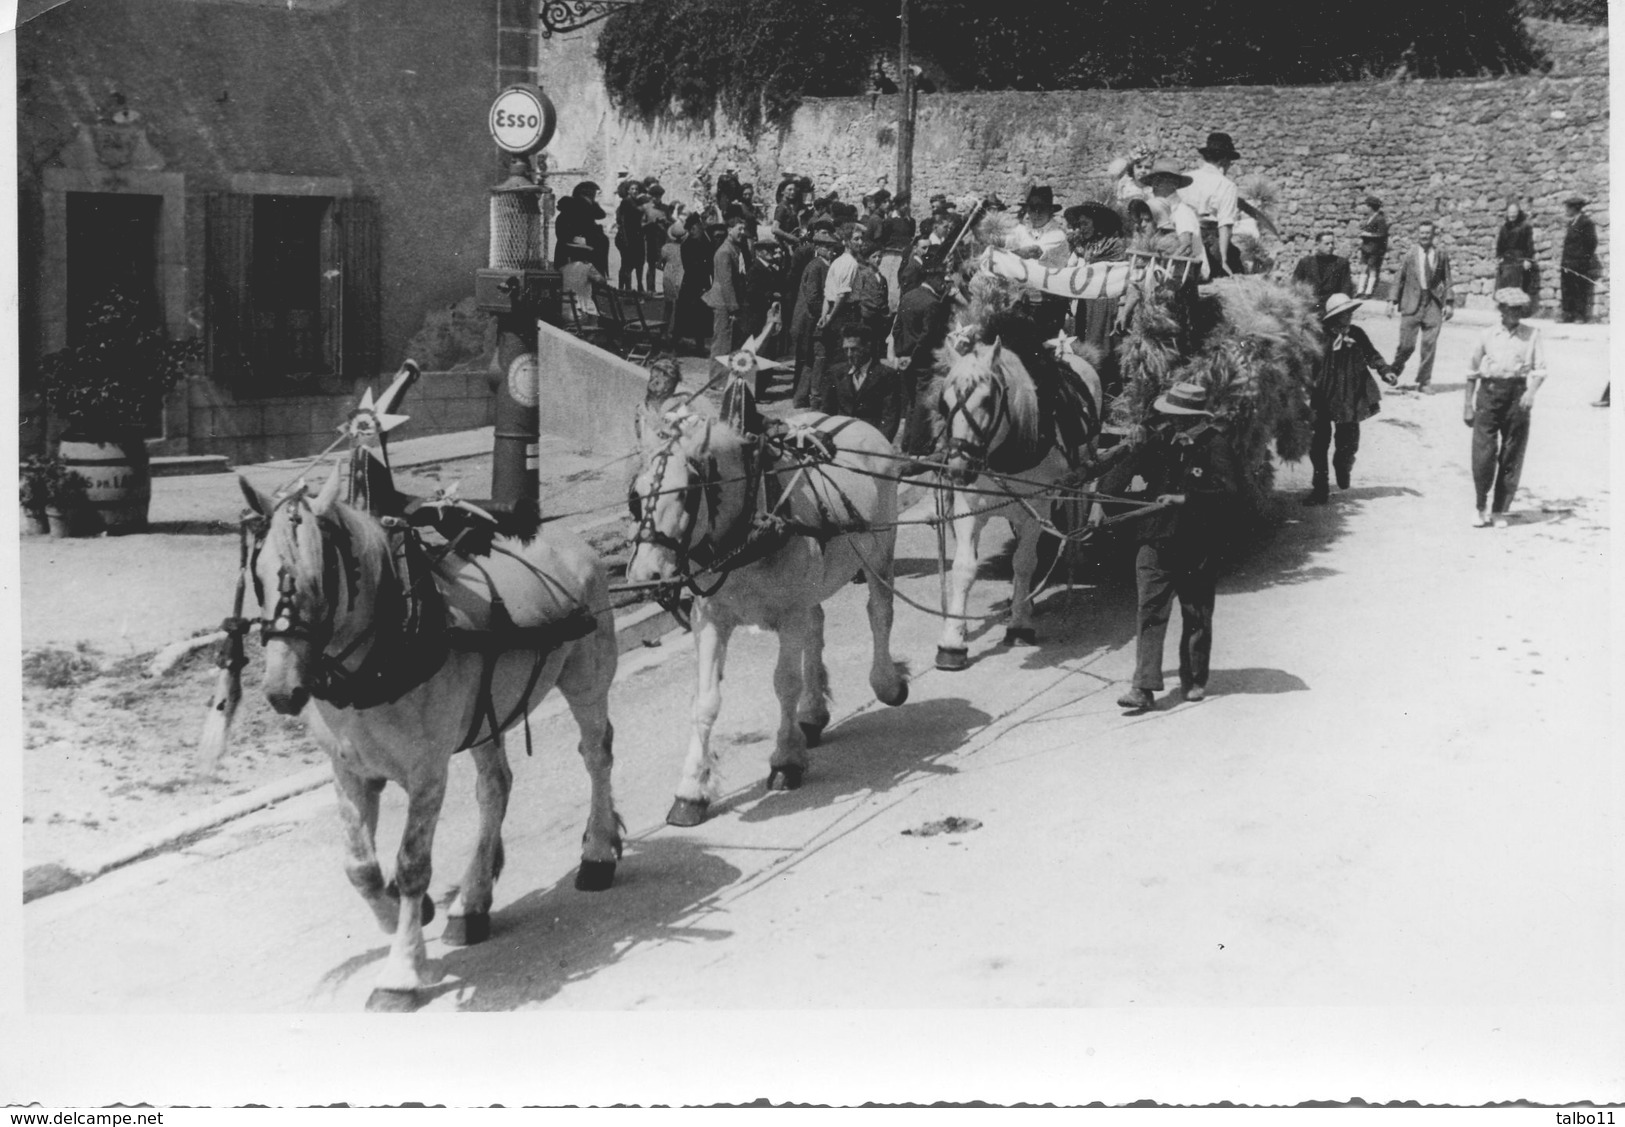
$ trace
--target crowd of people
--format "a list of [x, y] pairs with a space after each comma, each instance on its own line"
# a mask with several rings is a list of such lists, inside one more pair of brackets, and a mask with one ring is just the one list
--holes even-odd
[[[924, 454], [931, 427], [917, 392], [928, 378], [951, 310], [948, 256], [970, 218], [1009, 209], [995, 194], [959, 202], [935, 193], [917, 217], [910, 196], [880, 189], [853, 203], [817, 191], [805, 176], [784, 175], [767, 207], [730, 166], [694, 210], [668, 203], [658, 181], [626, 178], [616, 187], [615, 227], [622, 286], [654, 291], [657, 270], [667, 299], [669, 338], [721, 363], [779, 313], [781, 332], [769, 334], [760, 352], [793, 368], [793, 405], [867, 420], [907, 453]], [[1290, 276], [1317, 304], [1324, 346], [1313, 376], [1310, 505], [1326, 504], [1332, 482], [1349, 489], [1363, 422], [1379, 409], [1377, 377], [1395, 387], [1415, 355], [1414, 394], [1429, 393], [1440, 332], [1458, 302], [1450, 261], [1431, 219], [1415, 222], [1389, 282], [1383, 278], [1394, 230], [1378, 197], [1364, 197], [1357, 268], [1338, 252], [1336, 233], [1322, 230]], [[1255, 180], [1245, 194], [1229, 174], [1240, 154], [1228, 133], [1212, 132], [1191, 165], [1138, 153], [1109, 164], [1103, 189], [1063, 209], [1049, 185], [1033, 185], [1002, 232], [1003, 248], [1048, 269], [1122, 260], [1130, 247], [1189, 260], [1189, 284], [1274, 269], [1262, 235], [1275, 227], [1260, 205], [1269, 195]], [[1140, 433], [1118, 446], [1165, 504], [1164, 515], [1140, 522], [1138, 669], [1123, 707], [1146, 708], [1162, 685], [1161, 653], [1173, 597], [1182, 605], [1181, 687], [1186, 699], [1202, 699], [1210, 650], [1217, 535], [1226, 498], [1237, 490], [1237, 474], [1201, 384], [1179, 384], [1156, 399], [1157, 442]], [[1501, 322], [1483, 333], [1470, 361], [1463, 418], [1471, 429], [1476, 526], [1503, 526], [1519, 482], [1533, 401], [1546, 375], [1542, 336], [1524, 319], [1539, 303], [1540, 277], [1532, 228], [1521, 204], [1511, 202], [1497, 238], [1494, 300]], [[1108, 375], [1125, 320], [1116, 297], [1074, 301], [1034, 291], [1025, 309], [1044, 339], [1067, 332], [1094, 345]], [[1582, 197], [1570, 197], [1561, 264], [1562, 320], [1587, 321], [1598, 269], [1595, 230]], [[562, 262], [576, 257], [600, 279], [608, 273], [604, 214], [590, 182], [560, 203], [557, 232]], [[1389, 363], [1353, 320], [1361, 305], [1384, 297], [1400, 319], [1398, 347]]]

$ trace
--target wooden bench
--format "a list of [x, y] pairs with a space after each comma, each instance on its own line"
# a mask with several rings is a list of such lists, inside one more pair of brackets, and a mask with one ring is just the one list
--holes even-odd
[[663, 320], [651, 322], [646, 313], [643, 294], [614, 288], [603, 283], [594, 283], [592, 288], [593, 300], [598, 309], [598, 326], [609, 343], [610, 349], [633, 363], [646, 363], [656, 351], [668, 347]]

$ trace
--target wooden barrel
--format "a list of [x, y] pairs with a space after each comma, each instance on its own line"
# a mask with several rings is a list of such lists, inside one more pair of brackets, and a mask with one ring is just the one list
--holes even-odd
[[101, 530], [114, 534], [146, 531], [151, 495], [150, 465], [144, 445], [139, 438], [116, 442], [97, 441], [78, 436], [64, 435], [59, 445], [59, 455], [67, 467], [86, 478], [91, 509]]

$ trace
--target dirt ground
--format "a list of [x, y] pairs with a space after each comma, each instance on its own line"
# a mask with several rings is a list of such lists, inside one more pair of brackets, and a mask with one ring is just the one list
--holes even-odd
[[[159, 637], [173, 640], [212, 628], [227, 606], [237, 543], [230, 525], [194, 522], [165, 534], [126, 540], [160, 576], [171, 554], [211, 553], [221, 561], [217, 590], [172, 592], [191, 611], [192, 628], [122, 637], [105, 628], [91, 641], [73, 633], [83, 628], [64, 610], [69, 625], [54, 634], [39, 623], [33, 633], [53, 640], [25, 650], [23, 699], [24, 867], [92, 855], [188, 813], [319, 763], [324, 759], [298, 722], [275, 716], [254, 688], [258, 644], [253, 642], [231, 751], [215, 778], [199, 778], [191, 760], [214, 679], [213, 647], [192, 654], [161, 679], [144, 672]], [[1582, 551], [1605, 551], [1610, 512], [1606, 457], [1607, 411], [1571, 412], [1597, 395], [1607, 378], [1607, 337], [1601, 328], [1546, 329], [1554, 374], [1537, 409], [1517, 531], [1520, 536], [1562, 542]], [[1456, 511], [1464, 525], [1472, 511], [1467, 430], [1458, 422], [1461, 380], [1480, 322], [1448, 324], [1442, 338], [1433, 397], [1389, 394], [1382, 413], [1368, 423], [1362, 469], [1381, 456], [1383, 477], [1409, 481], [1426, 493], [1442, 485], [1461, 493]], [[629, 468], [562, 454], [544, 493], [554, 512], [596, 506], [623, 488]], [[1429, 566], [1424, 542], [1435, 530], [1423, 525], [1407, 531], [1420, 547], [1392, 558], [1397, 598], [1420, 632], [1458, 627], [1461, 609], [1435, 600], [1414, 600], [1402, 589], [1406, 572]], [[489, 458], [420, 467], [398, 475], [403, 490], [425, 496], [457, 480], [462, 496], [485, 496], [489, 486]], [[1304, 518], [1293, 496], [1307, 478], [1307, 463], [1278, 472], [1275, 521], [1290, 523]], [[1384, 355], [1392, 355], [1398, 322], [1368, 315], [1361, 320]], [[1448, 680], [1446, 671], [1409, 668], [1403, 653], [1391, 655], [1398, 675]], [[622, 547], [619, 525], [599, 533], [599, 550], [612, 554]], [[28, 615], [45, 613], [29, 593], [25, 566], [25, 640], [30, 637]], [[1492, 560], [1509, 548], [1493, 539], [1509, 531], [1483, 533]], [[1583, 429], [1565, 435], [1552, 429], [1557, 417]], [[1517, 567], [1516, 554], [1494, 565]]]

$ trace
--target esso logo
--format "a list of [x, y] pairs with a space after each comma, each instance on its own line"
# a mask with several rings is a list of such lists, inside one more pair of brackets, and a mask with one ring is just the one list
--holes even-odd
[[556, 125], [555, 110], [550, 100], [535, 85], [519, 84], [507, 88], [497, 97], [491, 108], [488, 122], [491, 135], [498, 147], [509, 153], [527, 155], [545, 147], [553, 135]]

